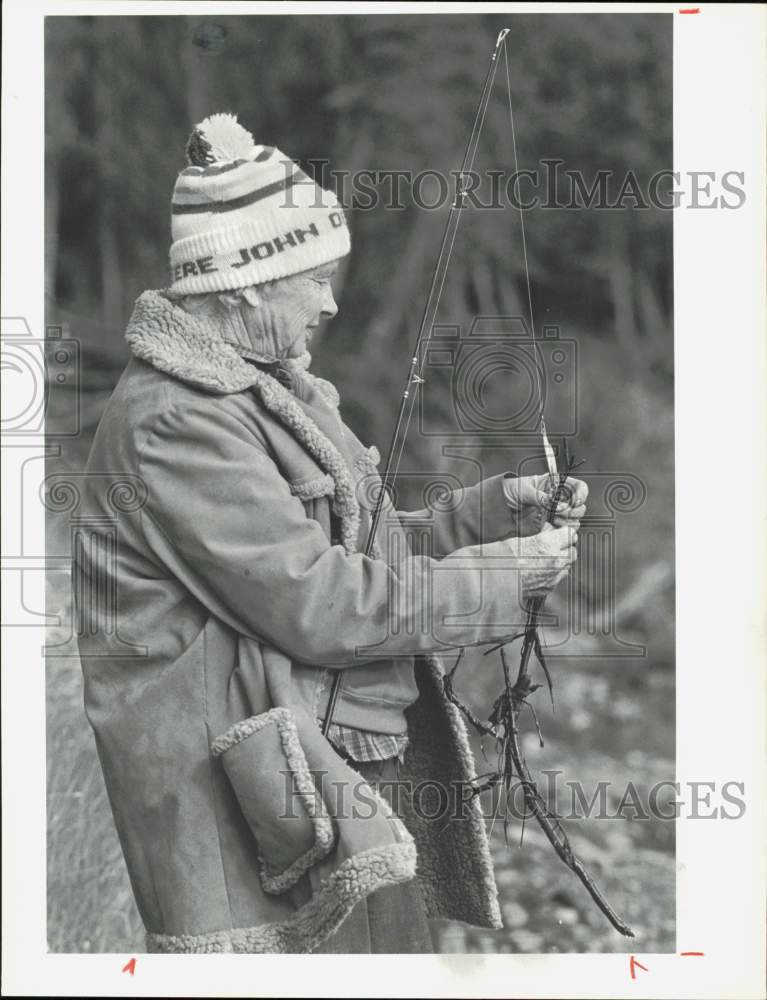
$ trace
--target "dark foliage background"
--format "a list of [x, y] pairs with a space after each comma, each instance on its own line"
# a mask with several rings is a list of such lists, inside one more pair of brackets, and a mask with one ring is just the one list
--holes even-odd
[[[81, 468], [101, 411], [128, 355], [122, 335], [134, 300], [143, 289], [166, 285], [170, 195], [191, 126], [210, 112], [233, 110], [258, 141], [276, 145], [319, 176], [319, 160], [330, 170], [458, 170], [496, 33], [511, 26], [508, 46], [520, 168], [536, 168], [544, 158], [559, 159], [591, 183], [599, 170], [614, 171], [613, 196], [630, 170], [644, 192], [654, 172], [672, 167], [672, 40], [670, 15], [608, 14], [499, 15], [494, 14], [200, 17], [49, 17], [46, 21], [46, 318], [81, 343], [80, 435], [66, 441], [51, 471]], [[632, 473], [648, 491], [639, 509], [616, 520], [614, 618], [621, 641], [645, 647], [645, 656], [619, 659], [602, 635], [584, 632], [568, 641], [568, 656], [552, 657], [558, 688], [558, 714], [542, 709], [546, 748], [533, 741], [528, 760], [534, 768], [560, 768], [591, 791], [597, 780], [613, 780], [613, 806], [630, 779], [644, 795], [654, 782], [673, 778], [673, 458], [672, 219], [670, 211], [631, 208], [622, 210], [536, 209], [526, 213], [527, 248], [536, 321], [558, 326], [579, 344], [577, 453], [586, 456], [596, 498], [599, 473]], [[632, 946], [613, 933], [529, 822], [523, 848], [505, 846], [499, 822], [492, 834], [506, 929], [487, 933], [456, 925], [439, 928], [443, 950], [520, 951], [674, 950], [673, 827], [669, 821], [638, 819], [629, 811], [623, 819], [571, 822], [573, 843], [639, 933]], [[352, 252], [339, 275], [339, 314], [314, 347], [313, 369], [339, 385], [345, 419], [363, 440], [385, 449], [447, 211], [418, 209], [404, 186], [402, 209], [351, 210]], [[49, 947], [57, 951], [129, 951], [141, 947], [141, 934], [82, 703], [78, 663], [53, 657], [49, 661]], [[465, 213], [437, 319], [466, 326], [476, 314], [526, 315], [526, 292], [518, 213], [509, 210]], [[513, 169], [504, 73], [500, 68], [475, 165], [478, 171]], [[497, 661], [474, 656], [463, 670], [462, 692], [478, 709], [487, 708], [501, 685]], [[451, 459], [413, 426], [403, 463], [404, 470], [451, 471]], [[474, 452], [487, 475], [540, 458], [538, 445], [524, 442], [510, 449], [480, 448]], [[64, 570], [49, 578], [49, 610], [69, 629], [69, 580]], [[65, 386], [50, 385], [47, 430], [63, 426], [75, 403]], [[50, 514], [49, 552], [67, 555], [69, 528], [65, 516]], [[448, 398], [427, 398], [435, 420], [453, 420]], [[564, 403], [555, 391], [549, 400], [553, 428]], [[402, 506], [418, 499], [406, 484]], [[550, 606], [566, 611], [561, 594]]]

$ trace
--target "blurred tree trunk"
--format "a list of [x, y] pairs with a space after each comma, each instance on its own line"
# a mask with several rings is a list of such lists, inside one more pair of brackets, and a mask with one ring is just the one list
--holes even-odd
[[101, 305], [102, 321], [105, 331], [116, 330], [122, 327], [122, 311], [123, 301], [119, 246], [115, 231], [115, 216], [111, 196], [106, 196], [102, 201], [99, 228], [99, 244], [102, 294]]
[[74, 20], [62, 19], [63, 24], [54, 28], [49, 19], [45, 29], [46, 73], [45, 101], [44, 210], [45, 245], [44, 265], [45, 271], [45, 294], [47, 304], [54, 305], [58, 273], [60, 235], [61, 181], [62, 164], [68, 152], [76, 143], [77, 130], [74, 124], [75, 113], [70, 105], [68, 89], [77, 74], [77, 62], [67, 62], [67, 52], [77, 51], [83, 42], [83, 31]]
[[205, 24], [210, 22], [210, 18], [178, 18], [182, 33], [180, 45], [181, 60], [186, 83], [186, 101], [189, 131], [198, 122], [212, 112], [210, 108], [211, 94], [211, 53], [195, 40], [204, 37]]
[[53, 305], [55, 301], [58, 263], [60, 189], [60, 158], [56, 152], [50, 149], [45, 159], [44, 204], [45, 251], [44, 258], [45, 280], [44, 290], [46, 305]]
[[[498, 293], [502, 311], [504, 316], [521, 317], [529, 324], [529, 311], [526, 293], [524, 299], [519, 294], [513, 274], [508, 271], [505, 264], [498, 275]], [[537, 336], [539, 331], [533, 331], [533, 335]]]
[[607, 275], [610, 289], [614, 320], [614, 327], [618, 342], [629, 360], [633, 361], [637, 360], [638, 347], [634, 308], [634, 284], [625, 230], [619, 221], [611, 220], [610, 231], [610, 251], [607, 261]]
[[[350, 153], [342, 165], [348, 176], [352, 181], [358, 172], [366, 165], [373, 151], [374, 145], [370, 136], [359, 131]], [[334, 286], [336, 293], [336, 297], [340, 302], [345, 283], [351, 266], [351, 253], [339, 261], [337, 273], [334, 280]], [[344, 191], [345, 184], [338, 187], [336, 193], [339, 199], [348, 208], [349, 195]], [[353, 220], [347, 211], [347, 221], [351, 229]], [[322, 179], [318, 177], [317, 182], [323, 184]]]
[[371, 325], [370, 336], [384, 343], [392, 343], [405, 320], [411, 332], [410, 339], [415, 339], [429, 286], [425, 286], [423, 301], [418, 301], [418, 294], [426, 275], [431, 276], [439, 246], [439, 232], [444, 223], [443, 213], [414, 210], [414, 219], [406, 244], [388, 281], [382, 300], [383, 309]]
[[660, 300], [646, 272], [640, 272], [637, 279], [638, 303], [641, 328], [646, 343], [652, 354], [653, 360], [666, 360], [666, 368], [673, 359], [673, 353], [671, 349], [670, 330], [669, 320], [660, 304]]
[[496, 298], [492, 272], [493, 270], [492, 262], [488, 257], [473, 254], [471, 258], [470, 271], [479, 314], [497, 316], [498, 314], [499, 304]]
[[121, 57], [115, 50], [117, 40], [109, 18], [96, 18], [96, 29], [98, 73], [94, 88], [94, 99], [96, 112], [95, 153], [100, 181], [100, 196], [98, 232], [101, 298], [101, 318], [106, 342], [110, 340], [116, 353], [121, 353], [123, 318], [123, 283], [119, 245], [116, 229], [117, 217], [115, 209], [120, 173], [118, 138], [115, 119], [115, 89], [119, 83], [113, 71], [114, 60]]

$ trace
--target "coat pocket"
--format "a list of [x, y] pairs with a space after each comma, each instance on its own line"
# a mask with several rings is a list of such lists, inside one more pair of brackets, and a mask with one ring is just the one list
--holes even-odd
[[289, 890], [310, 867], [330, 853], [335, 845], [334, 825], [309, 768], [292, 712], [283, 706], [236, 723], [214, 741], [210, 749], [214, 757], [219, 757], [246, 819], [258, 843], [260, 862], [260, 880], [265, 891], [276, 894]]

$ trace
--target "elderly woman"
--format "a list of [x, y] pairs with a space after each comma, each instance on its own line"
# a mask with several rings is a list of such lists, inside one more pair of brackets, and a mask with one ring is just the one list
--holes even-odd
[[[490, 856], [478, 800], [463, 794], [476, 774], [463, 722], [444, 695], [437, 651], [497, 639], [522, 618], [525, 597], [553, 588], [575, 557], [575, 529], [584, 511], [585, 487], [574, 482], [574, 497], [552, 530], [540, 532], [544, 482], [498, 476], [467, 488], [440, 509], [405, 514], [387, 506], [373, 554], [362, 554], [369, 522], [365, 485], [377, 480], [375, 449], [363, 446], [341, 419], [334, 386], [308, 373], [307, 345], [321, 318], [335, 315], [332, 275], [351, 245], [341, 205], [275, 149], [257, 145], [231, 115], [213, 115], [194, 129], [172, 199], [171, 287], [140, 295], [126, 333], [132, 356], [98, 426], [87, 470], [134, 476], [144, 502], [121, 513], [115, 545], [111, 510], [95, 486], [82, 497], [93, 535], [76, 553], [75, 575], [87, 708], [149, 950], [171, 952], [398, 952], [431, 950], [428, 917], [447, 917], [490, 928], [501, 926]], [[327, 738], [321, 731], [332, 678], [340, 670], [344, 678]], [[394, 803], [382, 793], [387, 777], [407, 791]], [[432, 819], [443, 798], [450, 806], [449, 823]]]

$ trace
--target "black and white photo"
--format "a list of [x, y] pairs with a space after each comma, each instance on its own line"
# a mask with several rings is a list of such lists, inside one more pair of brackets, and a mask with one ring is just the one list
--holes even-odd
[[[153, 977], [207, 955], [195, 994], [247, 989], [236, 977], [274, 955], [333, 956], [343, 995], [383, 995], [383, 980], [357, 978], [373, 956], [398, 956], [391, 995], [437, 995], [410, 962], [460, 956], [476, 974], [456, 995], [590, 995], [589, 980], [564, 974], [576, 957], [602, 976], [592, 995], [707, 995], [731, 981], [733, 997], [757, 995], [728, 972], [730, 930], [717, 901], [740, 886], [762, 817], [759, 766], [749, 757], [763, 735], [757, 656], [760, 600], [756, 429], [758, 329], [764, 163], [742, 123], [764, 117], [764, 102], [735, 108], [729, 95], [760, 76], [752, 42], [765, 26], [758, 9], [619, 5], [422, 6], [107, 4], [35, 11], [40, 59], [15, 71], [39, 80], [39, 182], [26, 244], [9, 182], [3, 198], [17, 241], [3, 268], [3, 479], [18, 485], [5, 513], [3, 633], [21, 648], [5, 684], [33, 684], [28, 788], [46, 808], [30, 825], [43, 881], [32, 875], [14, 941], [35, 912], [46, 957], [114, 973], [104, 991], [184, 988]], [[15, 792], [21, 703], [4, 692], [5, 771]], [[741, 75], [691, 64], [716, 46], [715, 17], [727, 58], [742, 45]], [[765, 865], [757, 857], [744, 913], [751, 935]], [[15, 123], [31, 92], [6, 87], [3, 116]], [[722, 330], [728, 299], [744, 316]], [[14, 172], [24, 142], [4, 143]], [[306, 995], [331, 990], [322, 973]]]

